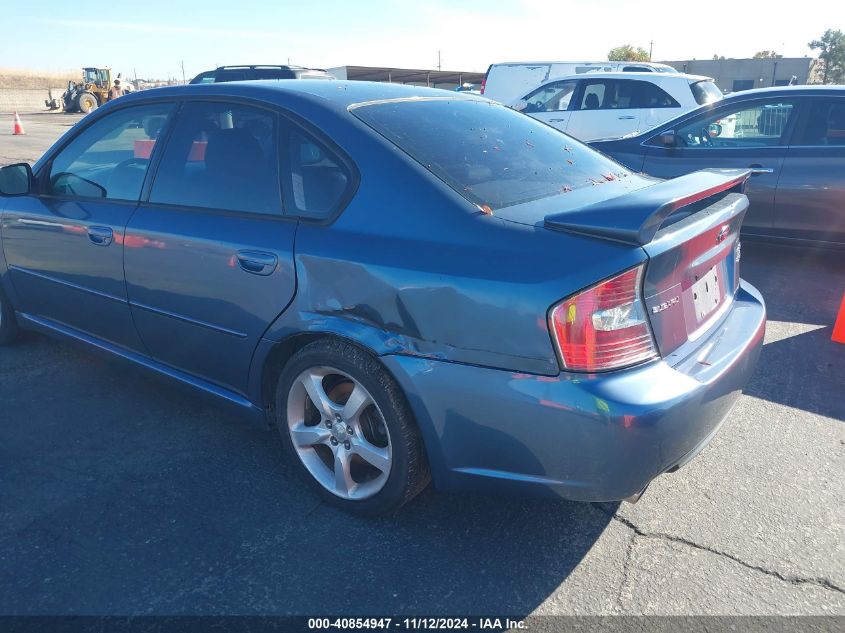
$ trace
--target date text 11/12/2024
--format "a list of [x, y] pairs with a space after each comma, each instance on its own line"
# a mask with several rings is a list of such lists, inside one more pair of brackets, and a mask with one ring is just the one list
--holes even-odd
[[451, 617], [415, 617], [397, 618], [385, 617], [355, 618], [339, 618], [308, 618], [308, 630], [354, 630], [358, 629], [441, 630], [503, 630], [522, 629], [526, 628], [524, 620], [498, 617], [479, 617], [473, 618]]

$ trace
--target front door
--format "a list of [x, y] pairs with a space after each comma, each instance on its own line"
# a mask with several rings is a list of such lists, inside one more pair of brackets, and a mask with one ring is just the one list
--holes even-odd
[[31, 196], [9, 198], [3, 218], [3, 243], [11, 281], [23, 313], [52, 325], [60, 325], [101, 338], [113, 344], [137, 351], [142, 351], [129, 311], [123, 271], [124, 229], [138, 202], [152, 147], [174, 104], [149, 104], [123, 108], [101, 117], [83, 129], [38, 171], [36, 192]]
[[782, 98], [769, 98], [724, 105], [683, 123], [676, 131], [678, 146], [665, 148], [659, 144], [658, 137], [649, 142], [643, 167], [644, 173], [663, 178], [671, 178], [705, 168], [752, 168], [752, 176], [749, 180], [747, 193], [751, 203], [742, 227], [744, 232], [771, 235], [773, 223], [774, 198], [786, 151], [786, 140], [797, 114], [798, 106], [796, 101]]
[[293, 251], [297, 222], [283, 215], [279, 183], [277, 113], [258, 107], [236, 103], [188, 101], [180, 111], [158, 167], [147, 202], [142, 203], [127, 226], [125, 265], [127, 285], [132, 314], [143, 342], [155, 360], [242, 393], [246, 387], [252, 355], [263, 333], [293, 298], [295, 287]]
[[845, 141], [845, 97], [813, 98], [807, 100], [807, 116], [787, 150], [775, 198], [774, 234], [783, 237], [845, 243]]

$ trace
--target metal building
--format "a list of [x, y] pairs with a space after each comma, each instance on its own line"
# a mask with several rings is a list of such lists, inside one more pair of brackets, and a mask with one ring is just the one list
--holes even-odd
[[794, 75], [794, 83], [801, 85], [814, 82], [813, 72], [816, 60], [810, 57], [790, 58], [782, 58], [699, 60], [665, 61], [664, 63], [674, 67], [681, 72], [712, 77], [723, 92], [734, 92], [755, 88], [789, 85]]

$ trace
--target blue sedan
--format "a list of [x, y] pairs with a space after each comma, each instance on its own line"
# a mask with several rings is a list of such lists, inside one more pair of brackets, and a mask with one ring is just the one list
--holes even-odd
[[213, 84], [149, 90], [108, 103], [70, 130], [34, 165], [16, 164], [0, 169], [0, 343], [10, 343], [20, 327], [75, 341], [185, 383], [243, 411], [252, 420], [277, 426], [290, 458], [319, 495], [349, 511], [372, 514], [397, 509], [433, 481], [441, 489], [511, 491], [594, 501], [636, 498], [655, 477], [684, 465], [716, 434], [753, 370], [763, 341], [766, 308], [758, 292], [740, 278], [739, 228], [748, 207], [745, 170], [705, 170], [666, 182], [638, 175], [540, 122], [478, 97], [416, 87], [351, 82], [293, 81]]

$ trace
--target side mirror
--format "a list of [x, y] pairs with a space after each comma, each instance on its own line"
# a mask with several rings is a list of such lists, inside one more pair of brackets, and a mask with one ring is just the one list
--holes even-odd
[[674, 130], [663, 131], [659, 136], [659, 139], [662, 146], [669, 148], [677, 147], [677, 136]]
[[28, 195], [33, 189], [33, 176], [31, 166], [27, 163], [19, 163], [0, 168], [0, 195], [5, 196], [19, 196]]

